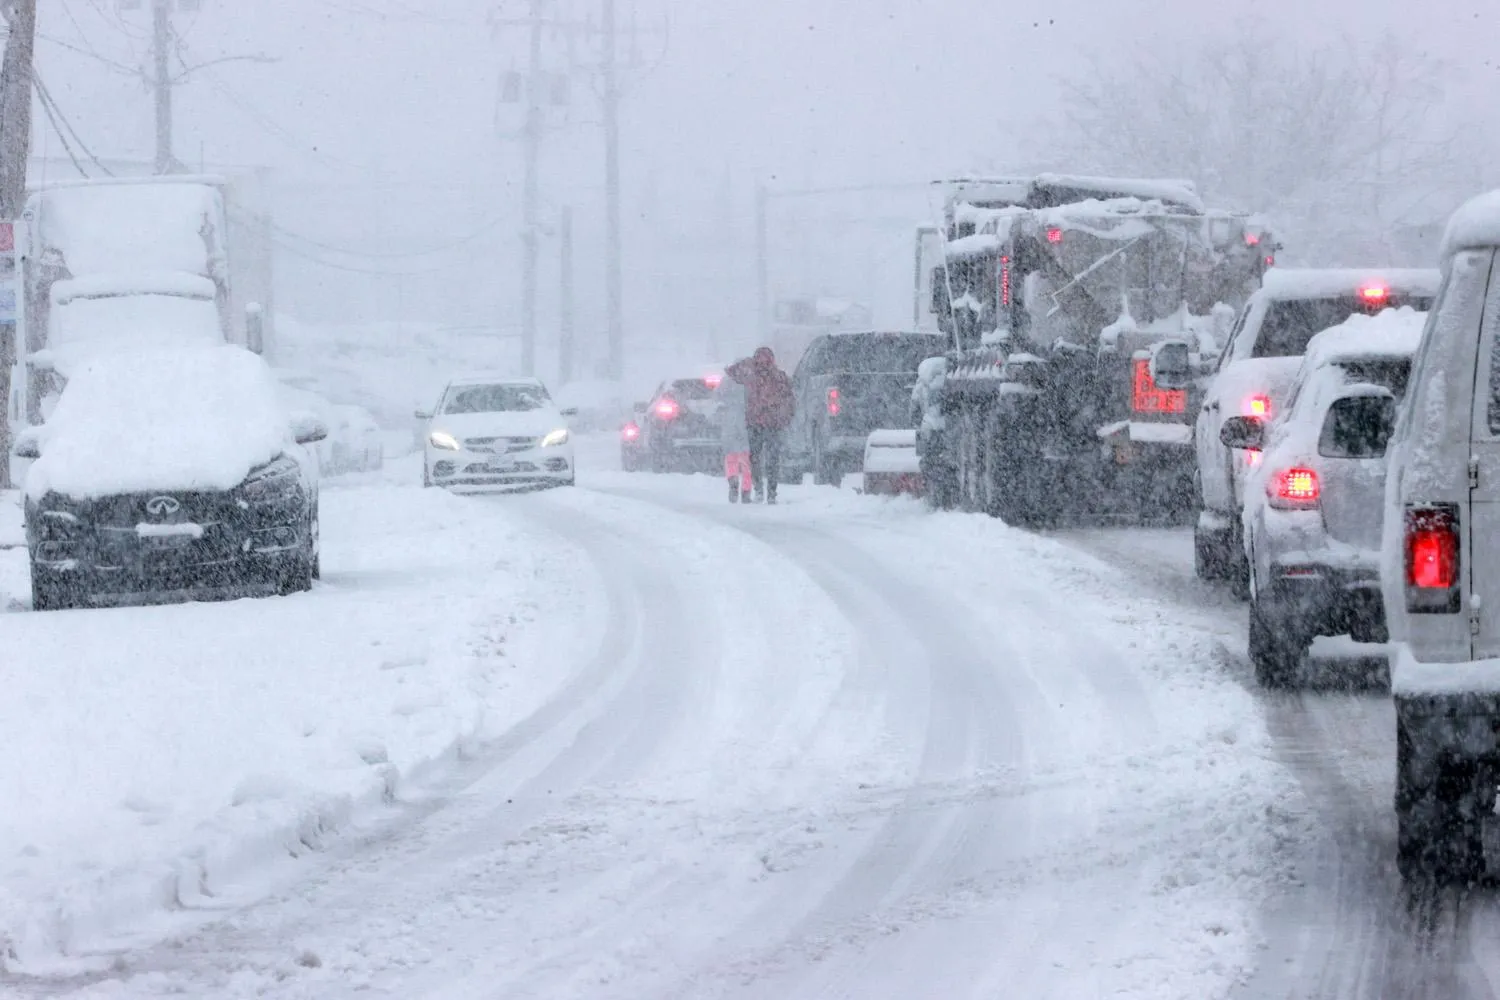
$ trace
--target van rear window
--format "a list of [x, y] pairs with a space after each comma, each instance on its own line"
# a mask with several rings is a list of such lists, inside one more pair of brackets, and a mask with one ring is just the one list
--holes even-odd
[[1373, 308], [1353, 295], [1321, 299], [1271, 301], [1259, 330], [1252, 358], [1296, 357], [1305, 355], [1310, 339], [1324, 330], [1341, 324], [1357, 313], [1370, 314], [1389, 308], [1409, 306], [1418, 311], [1428, 311], [1432, 303], [1431, 296], [1406, 296], [1394, 292], [1377, 308]]

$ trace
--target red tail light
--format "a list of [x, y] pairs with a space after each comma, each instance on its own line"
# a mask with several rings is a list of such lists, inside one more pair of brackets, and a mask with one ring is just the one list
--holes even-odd
[[626, 441], [633, 441], [638, 439], [640, 435], [640, 429], [638, 425], [633, 422], [625, 425], [622, 429], [622, 438]]
[[1360, 289], [1359, 294], [1361, 299], [1368, 303], [1382, 303], [1388, 298], [1389, 290], [1385, 286], [1372, 285]]
[[722, 376], [717, 374], [705, 376], [704, 382], [707, 387], [712, 389], [716, 389], [722, 384]]
[[832, 387], [827, 390], [827, 412], [829, 416], [838, 416], [841, 412], [841, 405], [839, 388]]
[[1009, 256], [1001, 256], [1000, 283], [1000, 298], [1002, 306], [1007, 307], [1011, 305], [1011, 279], [1010, 260]]
[[1271, 402], [1268, 396], [1259, 394], [1251, 397], [1246, 401], [1244, 415], [1265, 420], [1271, 417]]
[[1276, 473], [1267, 484], [1268, 498], [1271, 506], [1279, 509], [1298, 510], [1316, 509], [1319, 505], [1321, 490], [1317, 471], [1303, 467], [1292, 467]]
[[1155, 413], [1178, 414], [1186, 412], [1186, 390], [1163, 390], [1158, 388], [1150, 374], [1150, 362], [1146, 359], [1138, 359], [1134, 361], [1132, 389], [1132, 409], [1139, 413]]
[[1244, 238], [1247, 246], [1258, 246], [1261, 237], [1255, 233], [1247, 233]]
[[1275, 266], [1275, 259], [1274, 255], [1267, 255], [1264, 260], [1266, 266]]
[[1056, 244], [1063, 242], [1063, 231], [1059, 228], [1054, 227], [1046, 229], [1046, 237], [1049, 243]]
[[654, 409], [655, 414], [660, 418], [664, 420], [670, 420], [674, 419], [679, 415], [680, 409], [679, 405], [676, 400], [669, 398], [663, 398], [656, 405]]
[[1452, 505], [1407, 508], [1404, 521], [1405, 583], [1407, 610], [1416, 613], [1456, 613], [1461, 609], [1460, 548], [1458, 509]]

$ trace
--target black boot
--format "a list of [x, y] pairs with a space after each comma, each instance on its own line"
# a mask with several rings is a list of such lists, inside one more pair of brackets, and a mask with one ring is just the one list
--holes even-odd
[[729, 491], [729, 502], [734, 503], [738, 502], [740, 498], [740, 491], [737, 482], [732, 478], [727, 480]]

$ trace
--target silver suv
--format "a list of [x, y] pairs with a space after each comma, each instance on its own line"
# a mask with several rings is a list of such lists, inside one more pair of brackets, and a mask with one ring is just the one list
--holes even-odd
[[1195, 531], [1195, 564], [1200, 578], [1228, 580], [1242, 596], [1248, 596], [1248, 568], [1241, 530], [1245, 477], [1252, 469], [1249, 459], [1222, 444], [1221, 427], [1229, 419], [1240, 416], [1273, 420], [1285, 405], [1287, 391], [1295, 377], [1308, 344], [1315, 335], [1353, 316], [1407, 306], [1420, 310], [1429, 308], [1440, 278], [1437, 270], [1309, 270], [1276, 269], [1267, 273], [1262, 287], [1251, 297], [1238, 318], [1203, 398], [1193, 434], [1197, 453], [1197, 482], [1200, 506]]
[[1398, 856], [1403, 875], [1476, 877], [1485, 866], [1480, 827], [1493, 816], [1500, 775], [1500, 191], [1470, 202], [1450, 220], [1443, 251], [1443, 281], [1414, 364], [1412, 382], [1391, 443], [1383, 532], [1384, 601], [1392, 639], [1392, 684], [1396, 707]]
[[1426, 314], [1408, 308], [1386, 311], [1374, 317], [1356, 316], [1312, 339], [1279, 418], [1269, 424], [1247, 416], [1232, 417], [1221, 426], [1222, 441], [1251, 460], [1244, 501], [1243, 529], [1250, 570], [1249, 652], [1259, 684], [1280, 688], [1294, 683], [1314, 636], [1350, 634], [1355, 641], [1383, 643], [1387, 637], [1380, 590], [1380, 555], [1386, 450], [1398, 403], [1404, 396]]

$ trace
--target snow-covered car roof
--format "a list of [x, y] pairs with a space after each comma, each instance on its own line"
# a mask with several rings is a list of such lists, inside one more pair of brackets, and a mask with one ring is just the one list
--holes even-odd
[[1461, 250], [1500, 246], [1500, 190], [1495, 190], [1472, 198], [1458, 209], [1450, 218], [1443, 237], [1441, 255], [1444, 260]]
[[165, 295], [213, 300], [216, 295], [216, 287], [211, 280], [199, 274], [170, 270], [148, 270], [136, 272], [102, 272], [54, 282], [50, 294], [54, 303], [62, 305], [80, 298], [121, 297], [131, 295]]
[[1306, 370], [1338, 364], [1360, 361], [1411, 358], [1418, 350], [1428, 314], [1409, 307], [1384, 310], [1374, 315], [1355, 314], [1342, 323], [1315, 335], [1309, 343], [1304, 364]]
[[1183, 179], [1125, 178], [1053, 174], [1039, 174], [1033, 181], [1038, 185], [1098, 192], [1103, 200], [1119, 197], [1133, 198], [1145, 201], [1159, 201], [1177, 204], [1201, 213], [1205, 208], [1193, 181]]
[[1380, 285], [1396, 292], [1428, 296], [1436, 295], [1442, 276], [1437, 269], [1392, 268], [1292, 269], [1277, 268], [1267, 271], [1258, 295], [1263, 298], [1278, 300], [1313, 299], [1357, 294], [1359, 289], [1374, 285]]
[[251, 470], [268, 462], [291, 446], [290, 421], [269, 366], [258, 356], [238, 346], [220, 345], [194, 348], [113, 350], [96, 354], [74, 369], [53, 413], [36, 432], [41, 454], [28, 471], [26, 491], [35, 498], [52, 491], [83, 499], [156, 490], [225, 490], [240, 484]]
[[470, 385], [512, 385], [545, 388], [541, 380], [535, 377], [525, 376], [517, 376], [509, 373], [479, 371], [468, 373], [450, 378], [449, 386]]

